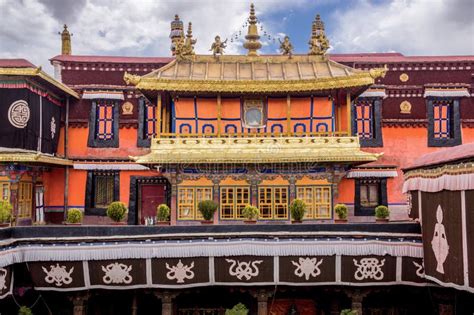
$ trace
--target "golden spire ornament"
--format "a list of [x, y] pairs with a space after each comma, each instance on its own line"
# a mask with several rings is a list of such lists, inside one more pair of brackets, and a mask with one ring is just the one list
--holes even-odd
[[310, 47], [308, 54], [311, 55], [324, 55], [329, 48], [329, 41], [325, 34], [324, 24], [321, 19], [319, 14], [317, 14], [315, 20], [312, 24], [312, 35], [308, 43]]
[[246, 36], [245, 37], [246, 41], [243, 46], [244, 46], [244, 48], [248, 49], [248, 56], [258, 56], [257, 50], [261, 48], [263, 46], [262, 45], [259, 41], [260, 37], [258, 33], [257, 22], [257, 18], [255, 14], [254, 4], [251, 4], [250, 9], [250, 14], [248, 20], [249, 25], [248, 28], [248, 32]]
[[71, 38], [72, 34], [69, 32], [66, 24], [64, 24], [64, 28], [62, 32], [59, 32], [57, 33], [61, 35], [61, 40], [62, 44], [61, 53], [63, 55], [71, 55], [72, 53], [71, 42]]

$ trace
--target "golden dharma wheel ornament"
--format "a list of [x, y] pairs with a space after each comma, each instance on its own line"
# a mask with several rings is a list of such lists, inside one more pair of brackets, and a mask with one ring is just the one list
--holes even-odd
[[132, 103], [128, 101], [122, 105], [122, 114], [125, 115], [132, 115], [133, 113], [133, 107], [134, 107]]
[[406, 82], [410, 79], [409, 78], [408, 74], [404, 73], [402, 73], [399, 78], [401, 82]]
[[403, 114], [411, 114], [411, 111], [412, 107], [411, 103], [405, 100], [406, 101], [401, 102], [400, 107], [400, 113]]

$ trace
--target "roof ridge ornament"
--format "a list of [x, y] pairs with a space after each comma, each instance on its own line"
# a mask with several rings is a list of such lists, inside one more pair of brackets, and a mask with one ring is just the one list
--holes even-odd
[[175, 42], [175, 48], [174, 52], [178, 60], [188, 59], [191, 56], [195, 55], [194, 48], [195, 43], [196, 44], [197, 40], [192, 38], [192, 23], [190, 22], [189, 21], [186, 37], [185, 39], [183, 33]]
[[283, 42], [279, 39], [278, 39], [280, 43], [280, 52], [285, 56], [289, 56], [289, 59], [293, 58], [292, 57], [293, 50], [293, 46], [290, 41], [289, 38], [289, 36], [285, 36]]
[[317, 14], [312, 24], [312, 34], [310, 39], [308, 43], [310, 49], [307, 55], [325, 55], [327, 51], [330, 47], [329, 42], [325, 34], [324, 24], [321, 19], [319, 14]]
[[62, 32], [58, 32], [59, 35], [61, 35], [61, 43], [62, 41], [61, 54], [64, 55], [71, 55], [72, 53], [71, 41], [71, 37], [73, 34], [69, 32], [68, 28], [66, 24], [64, 24], [64, 28]]
[[224, 51], [224, 47], [225, 49], [226, 47], [227, 38], [226, 40], [222, 42], [219, 35], [218, 34], [215, 38], [215, 39], [214, 43], [212, 43], [210, 51], [214, 52], [213, 53], [214, 58], [218, 58], [218, 55], [223, 55]]
[[170, 23], [171, 27], [169, 38], [171, 39], [171, 47], [170, 47], [173, 57], [175, 54], [176, 46], [177, 42], [181, 40], [182, 37], [184, 37], [183, 24], [183, 23], [180, 19], [178, 14], [175, 14], [175, 16], [174, 20]]
[[257, 50], [261, 48], [262, 46], [263, 45], [259, 42], [260, 37], [258, 33], [257, 22], [257, 18], [255, 14], [255, 10], [253, 2], [250, 6], [250, 13], [249, 17], [247, 21], [249, 26], [248, 27], [248, 32], [246, 36], [245, 37], [246, 41], [243, 46], [244, 46], [244, 48], [248, 49], [248, 51], [247, 55], [250, 56], [258, 56]]

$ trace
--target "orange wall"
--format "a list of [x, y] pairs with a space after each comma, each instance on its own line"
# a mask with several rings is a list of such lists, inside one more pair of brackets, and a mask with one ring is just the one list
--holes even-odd
[[51, 206], [64, 206], [64, 176], [65, 172], [63, 168], [51, 168], [50, 172], [43, 172], [43, 184], [45, 189], [44, 194], [44, 203], [46, 207]]

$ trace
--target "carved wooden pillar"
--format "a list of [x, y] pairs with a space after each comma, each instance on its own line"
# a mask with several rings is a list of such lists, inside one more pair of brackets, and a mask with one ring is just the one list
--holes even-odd
[[10, 184], [10, 202], [13, 208], [12, 210], [12, 214], [14, 221], [12, 221], [12, 225], [17, 225], [18, 223], [18, 197], [19, 181], [21, 177], [21, 174], [15, 170], [9, 170], [7, 173], [9, 178]]
[[361, 289], [355, 289], [351, 291], [346, 291], [346, 293], [351, 299], [351, 309], [358, 312], [356, 313], [358, 314], [363, 314], [363, 300], [366, 295], [367, 297], [368, 292]]
[[70, 299], [73, 305], [73, 315], [86, 315], [87, 313], [87, 303], [89, 298], [89, 294], [79, 293], [77, 293], [70, 297]]
[[260, 315], [268, 315], [268, 300], [271, 295], [271, 292], [267, 291], [262, 289], [257, 292], [253, 294], [257, 299], [258, 305], [258, 309], [257, 314]]
[[169, 174], [168, 172], [163, 173], [163, 175], [169, 182], [171, 186], [170, 199], [170, 211], [171, 209], [170, 218], [170, 224], [172, 225], [176, 225], [177, 217], [177, 197], [178, 185], [177, 187], [178, 182], [176, 170], [170, 170]]
[[296, 187], [296, 177], [294, 176], [289, 176], [288, 180], [289, 182], [289, 201], [290, 203], [295, 199], [297, 198]]
[[161, 315], [173, 315], [173, 301], [176, 297], [179, 294], [166, 291], [162, 291], [164, 292], [157, 292], [155, 293], [156, 297], [160, 299], [162, 304], [162, 310]]
[[[212, 178], [213, 186], [213, 201], [217, 203], [216, 204], [220, 205], [219, 198], [219, 190], [220, 178], [219, 178], [216, 176]], [[214, 223], [214, 224], [218, 223], [219, 219], [219, 217], [220, 207], [214, 214], [214, 219], [213, 217]]]
[[132, 303], [131, 312], [132, 315], [137, 315], [137, 292], [134, 292], [133, 295]]

